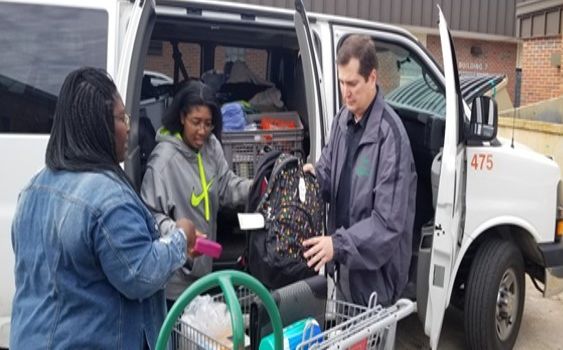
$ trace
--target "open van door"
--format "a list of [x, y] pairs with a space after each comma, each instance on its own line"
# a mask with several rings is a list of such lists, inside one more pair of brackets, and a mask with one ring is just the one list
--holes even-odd
[[455, 276], [451, 276], [452, 270], [462, 237], [462, 224], [464, 207], [463, 198], [463, 192], [465, 187], [464, 160], [465, 147], [462, 141], [462, 130], [464, 114], [464, 107], [461, 93], [456, 59], [451, 36], [444, 15], [438, 5], [439, 17], [439, 29], [441, 42], [445, 80], [446, 102], [446, 124], [440, 176], [434, 224], [434, 231], [430, 265], [430, 272], [428, 277], [429, 289], [425, 322], [425, 332], [430, 338], [430, 345], [432, 349], [437, 349], [445, 311], [448, 305]]
[[[155, 4], [154, 0], [135, 0], [129, 16], [126, 16], [125, 23], [120, 23], [120, 27], [125, 27], [125, 32], [120, 49], [116, 76], [115, 81], [117, 87], [126, 106], [133, 96], [133, 91], [134, 87], [130, 84], [130, 78], [135, 75], [140, 63], [144, 64], [145, 51], [141, 51], [143, 42], [147, 41], [145, 36], [151, 34], [155, 19]], [[142, 76], [138, 78], [141, 82]]]
[[129, 150], [125, 163], [125, 171], [138, 188], [141, 182], [140, 175], [140, 152], [138, 131], [139, 119], [140, 92], [142, 84], [143, 72], [146, 54], [156, 18], [155, 5], [155, 0], [135, 0], [130, 13], [126, 18], [124, 23], [120, 23], [119, 27], [125, 29], [118, 59], [117, 71], [115, 81], [117, 87], [124, 102], [126, 110], [131, 117], [131, 127], [129, 135]]
[[320, 155], [321, 150], [325, 143], [325, 135], [327, 135], [329, 126], [325, 125], [326, 110], [324, 93], [321, 87], [323, 83], [322, 75], [319, 61], [305, 8], [302, 0], [295, 0], [295, 10], [294, 19], [295, 27], [299, 44], [305, 78], [305, 90], [309, 123], [310, 142], [311, 148], [309, 161], [314, 162]]

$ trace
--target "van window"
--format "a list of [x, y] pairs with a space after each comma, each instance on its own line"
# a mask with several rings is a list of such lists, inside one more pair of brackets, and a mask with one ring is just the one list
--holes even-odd
[[377, 82], [384, 93], [387, 101], [394, 107], [402, 108], [443, 117], [445, 114], [445, 95], [432, 76], [428, 72], [424, 65], [419, 61], [418, 57], [407, 50], [395, 44], [376, 41], [376, 47], [379, 66]]
[[268, 53], [266, 50], [234, 47], [217, 46], [215, 50], [214, 66], [214, 70], [228, 73], [230, 63], [237, 61], [241, 61], [245, 62], [249, 69], [261, 79], [267, 79], [267, 69]]
[[69, 72], [81, 66], [89, 66], [106, 68], [107, 57], [108, 17], [107, 12], [100, 10], [39, 5], [0, 3], [0, 93], [0, 133], [50, 133], [53, 115], [60, 88], [64, 79]]
[[[145, 70], [155, 71], [166, 75], [170, 77], [174, 77], [174, 65], [173, 46], [170, 41], [163, 41], [151, 40], [152, 51], [150, 47], [146, 60]], [[182, 57], [182, 62], [190, 78], [200, 78], [201, 74], [201, 46], [196, 43], [181, 42], [177, 45]], [[183, 80], [182, 76], [180, 74], [180, 80]]]

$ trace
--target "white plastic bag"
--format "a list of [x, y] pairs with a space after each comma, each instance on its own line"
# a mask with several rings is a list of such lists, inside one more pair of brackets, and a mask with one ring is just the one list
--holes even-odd
[[198, 296], [187, 306], [181, 319], [184, 324], [196, 329], [200, 332], [213, 339], [222, 339], [227, 334], [232, 333], [231, 321], [230, 314], [225, 303], [213, 301], [210, 295], [206, 295], [202, 296]]
[[[225, 303], [215, 301], [208, 295], [199, 295], [185, 309], [181, 319], [183, 324], [187, 326], [195, 329], [212, 340], [215, 340], [223, 344], [232, 335], [231, 316], [227, 309]], [[200, 346], [204, 348], [208, 348], [208, 342], [196, 336], [192, 341], [196, 342]], [[193, 338], [195, 334], [192, 332], [187, 332], [186, 336]]]

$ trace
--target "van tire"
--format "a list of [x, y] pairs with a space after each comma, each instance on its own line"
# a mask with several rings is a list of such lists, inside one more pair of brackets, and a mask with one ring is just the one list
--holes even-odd
[[497, 239], [483, 242], [473, 260], [467, 281], [465, 297], [465, 304], [464, 323], [466, 343], [469, 349], [495, 350], [502, 349], [512, 349], [518, 334], [522, 318], [525, 296], [524, 261], [518, 248], [513, 242]]

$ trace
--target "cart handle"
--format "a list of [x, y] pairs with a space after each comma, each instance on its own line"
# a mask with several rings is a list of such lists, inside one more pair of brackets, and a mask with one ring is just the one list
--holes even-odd
[[183, 292], [173, 305], [165, 320], [158, 337], [156, 346], [156, 350], [166, 350], [172, 329], [176, 321], [188, 304], [197, 296], [207, 291], [216, 286], [220, 287], [224, 295], [226, 303], [229, 309], [233, 331], [233, 349], [244, 349], [244, 327], [239, 327], [243, 324], [243, 319], [240, 304], [237, 298], [233, 285], [241, 285], [247, 287], [252, 291], [262, 300], [273, 326], [275, 349], [283, 349], [282, 332], [282, 324], [280, 315], [274, 300], [267, 289], [255, 278], [243, 272], [234, 270], [225, 270], [212, 273], [199, 279]]

